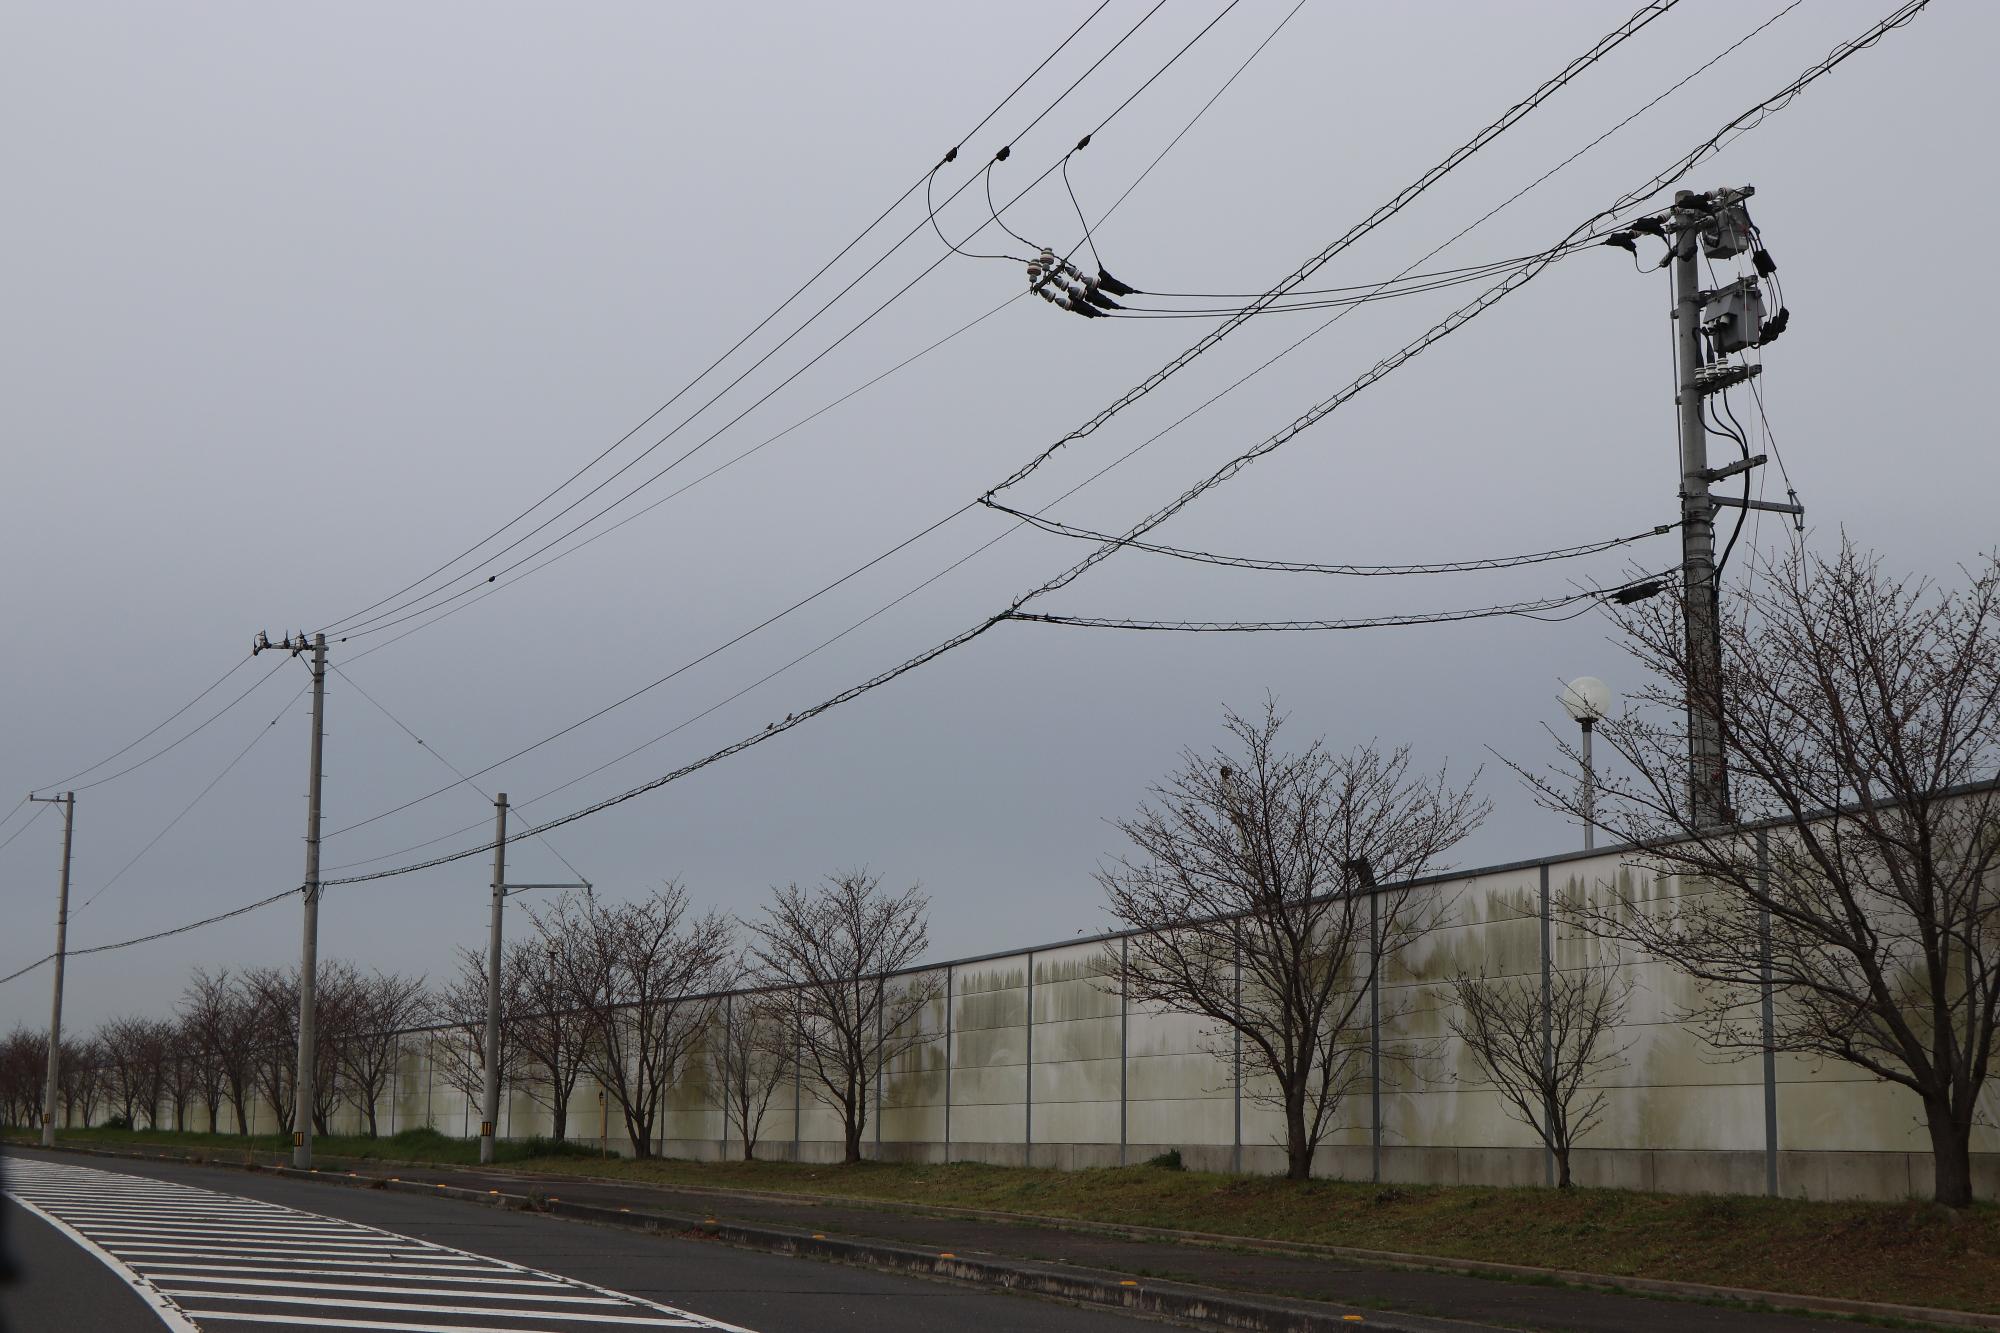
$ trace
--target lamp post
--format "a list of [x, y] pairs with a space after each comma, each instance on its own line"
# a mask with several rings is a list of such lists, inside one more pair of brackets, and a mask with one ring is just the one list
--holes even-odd
[[1584, 850], [1594, 849], [1596, 787], [1592, 753], [1592, 737], [1595, 723], [1606, 715], [1613, 699], [1612, 690], [1600, 679], [1586, 675], [1571, 681], [1559, 691], [1559, 702], [1581, 728], [1582, 787], [1581, 807], [1584, 829]]

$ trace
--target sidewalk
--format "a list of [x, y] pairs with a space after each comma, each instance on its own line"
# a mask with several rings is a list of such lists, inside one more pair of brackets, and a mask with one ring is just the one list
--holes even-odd
[[[1061, 1294], [1050, 1274], [1069, 1275], [1102, 1298], [1104, 1287], [1186, 1286], [1266, 1302], [1277, 1315], [1295, 1309], [1310, 1327], [1364, 1311], [1363, 1326], [1436, 1329], [1433, 1319], [1475, 1326], [1597, 1333], [1681, 1333], [1686, 1329], [1730, 1333], [1852, 1333], [1855, 1323], [1833, 1316], [1775, 1312], [1792, 1301], [1775, 1296], [1760, 1308], [1752, 1292], [1729, 1304], [1629, 1295], [1555, 1282], [1587, 1283], [1588, 1275], [1523, 1270], [1511, 1279], [1366, 1261], [1348, 1254], [1204, 1241], [1158, 1233], [850, 1201], [637, 1184], [490, 1169], [327, 1162], [329, 1183], [360, 1184], [394, 1180], [399, 1188], [442, 1186], [492, 1204], [544, 1207], [557, 1215], [715, 1237], [722, 1241]], [[196, 1155], [224, 1165], [242, 1154], [138, 1151], [104, 1153], [183, 1162]], [[1853, 1312], [1920, 1322], [1933, 1311], [1855, 1305]], [[2000, 1328], [2000, 1317], [1951, 1316], [1959, 1327]]]

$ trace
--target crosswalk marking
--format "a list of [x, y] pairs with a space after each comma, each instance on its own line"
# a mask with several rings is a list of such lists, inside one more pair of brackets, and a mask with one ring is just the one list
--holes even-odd
[[268, 1327], [369, 1330], [373, 1333], [609, 1333], [617, 1329], [681, 1329], [747, 1333], [680, 1310], [597, 1286], [364, 1225], [217, 1192], [63, 1163], [17, 1157], [9, 1162], [5, 1190], [10, 1197], [90, 1251], [156, 1309], [169, 1328], [187, 1331]]

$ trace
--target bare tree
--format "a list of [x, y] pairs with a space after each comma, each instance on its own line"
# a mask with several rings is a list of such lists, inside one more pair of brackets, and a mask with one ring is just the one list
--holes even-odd
[[26, 1129], [40, 1126], [48, 1045], [46, 1035], [18, 1026], [0, 1041], [0, 1124]]
[[[508, 948], [507, 974], [518, 978], [520, 1009], [510, 1025], [515, 1052], [511, 1066], [519, 1071], [520, 1085], [533, 1101], [550, 1111], [552, 1136], [560, 1141], [567, 1136], [568, 1107], [587, 1064], [587, 1049], [591, 1028], [587, 1012], [578, 1006], [565, 983], [561, 939], [546, 937], [531, 941], [518, 941]], [[507, 1042], [507, 1029], [503, 1028], [503, 1048]]]
[[665, 1092], [679, 1080], [715, 1009], [731, 953], [729, 920], [718, 914], [693, 917], [684, 888], [672, 881], [645, 900], [608, 906], [587, 895], [568, 895], [534, 917], [539, 932], [564, 942], [558, 957], [571, 1005], [586, 1016], [590, 1033], [585, 1049], [589, 1067], [618, 1105], [636, 1156], [652, 1155], [652, 1136]]
[[102, 1084], [106, 1059], [101, 1043], [94, 1036], [78, 1041], [65, 1041], [59, 1072], [59, 1088], [65, 1127], [88, 1127], [94, 1118]]
[[1458, 974], [1450, 981], [1448, 995], [1454, 1007], [1445, 1022], [1478, 1064], [1486, 1082], [1500, 1093], [1505, 1113], [1537, 1133], [1556, 1160], [1559, 1188], [1572, 1189], [1571, 1154], [1574, 1144], [1600, 1122], [1608, 1094], [1597, 1080], [1626, 1064], [1623, 1055], [1630, 1044], [1612, 1045], [1633, 986], [1614, 964], [1551, 971], [1545, 1002], [1541, 977], [1490, 978], [1482, 971]]
[[290, 1135], [295, 1127], [298, 996], [296, 977], [278, 968], [263, 967], [246, 970], [241, 977], [243, 999], [258, 1037], [250, 1065], [257, 1094], [273, 1109], [279, 1131]]
[[[430, 1019], [444, 1027], [433, 1055], [444, 1081], [477, 1107], [483, 1094], [485, 1079], [485, 1034], [489, 1000], [485, 952], [462, 947], [458, 948], [459, 970], [431, 996]], [[519, 1063], [518, 1040], [519, 1016], [524, 1003], [520, 963], [511, 949], [503, 958], [501, 995], [499, 1073], [503, 1088], [515, 1074]]]
[[391, 1090], [400, 1052], [402, 1033], [422, 1020], [430, 1005], [423, 978], [375, 972], [365, 977], [353, 974], [347, 982], [345, 1027], [333, 1049], [341, 1075], [341, 1095], [362, 1114], [369, 1139], [379, 1137], [379, 1106], [383, 1095]]
[[137, 1128], [142, 1112], [149, 1126], [157, 1127], [158, 1104], [161, 1092], [161, 1044], [150, 1020], [142, 1018], [120, 1018], [106, 1023], [99, 1030], [98, 1039], [106, 1054], [109, 1096], [127, 1127]]
[[181, 995], [180, 1011], [202, 1063], [202, 1094], [209, 1111], [212, 1131], [221, 1132], [220, 1101], [225, 1096], [235, 1113], [239, 1135], [248, 1133], [247, 1099], [251, 1089], [259, 1037], [257, 1011], [249, 985], [232, 979], [226, 968], [212, 973], [198, 967]]
[[740, 1135], [744, 1161], [753, 1161], [765, 1115], [780, 1083], [792, 1069], [794, 1047], [791, 1018], [792, 1008], [785, 997], [756, 993], [726, 1007], [720, 1037], [711, 1043], [707, 1085], [713, 1100]]
[[158, 1020], [158, 1030], [162, 1048], [161, 1070], [163, 1098], [172, 1111], [174, 1130], [184, 1132], [187, 1128], [187, 1109], [199, 1092], [202, 1072], [197, 1056], [198, 1050], [183, 1019]]
[[1456, 789], [1443, 771], [1432, 777], [1412, 776], [1407, 748], [1385, 754], [1370, 745], [1336, 757], [1318, 741], [1293, 754], [1278, 746], [1284, 719], [1269, 700], [1259, 720], [1224, 714], [1241, 753], [1184, 751], [1179, 769], [1133, 817], [1116, 824], [1137, 850], [1098, 874], [1114, 918], [1139, 932], [1128, 940], [1129, 962], [1112, 950], [1106, 968], [1135, 1000], [1166, 1005], [1210, 1020], [1213, 1039], [1242, 1035], [1244, 1091], [1284, 1114], [1289, 1178], [1305, 1180], [1344, 1096], [1365, 1072], [1363, 1035], [1371, 986], [1382, 963], [1437, 926], [1441, 914], [1425, 896], [1375, 887], [1442, 871], [1444, 854], [1477, 827], [1489, 809], [1470, 784]]
[[[2000, 785], [2000, 558], [1989, 557], [1958, 591], [1885, 575], [1877, 560], [1845, 543], [1831, 560], [1794, 551], [1724, 606], [1721, 670], [1690, 670], [1678, 604], [1670, 597], [1619, 614], [1628, 650], [1656, 679], [1628, 713], [1596, 727], [1623, 767], [1599, 785], [1598, 822], [1683, 886], [1679, 896], [1628, 903], [1619, 895], [1571, 906], [1582, 925], [1673, 964], [1695, 981], [1699, 997], [1687, 1014], [1721, 1050], [1748, 1054], [1766, 1047], [1752, 1000], [1768, 968], [1776, 1015], [1769, 1046], [1846, 1062], [1912, 1092], [1922, 1110], [1935, 1160], [1935, 1199], [1958, 1207], [1972, 1202], [1970, 1140], [2000, 1023]], [[1723, 738], [1733, 822], [1706, 823], [1690, 808], [1690, 752], [1682, 705], [1689, 695], [1726, 708]], [[1532, 779], [1547, 805], [1577, 813], [1575, 754], [1568, 773]]]
[[928, 1038], [915, 1021], [939, 991], [936, 977], [925, 974], [900, 977], [892, 975], [914, 963], [927, 946], [927, 899], [915, 885], [897, 895], [880, 892], [880, 877], [854, 870], [827, 877], [815, 892], [793, 885], [776, 889], [761, 921], [746, 923], [753, 936], [749, 952], [765, 984], [782, 988], [800, 1070], [817, 1100], [837, 1111], [843, 1120], [844, 1162], [860, 1162], [869, 1096], [885, 1065]]

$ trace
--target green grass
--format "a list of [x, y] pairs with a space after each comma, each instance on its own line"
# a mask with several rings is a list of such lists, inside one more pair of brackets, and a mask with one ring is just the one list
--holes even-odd
[[[1816, 1202], [1755, 1197], [1367, 1184], [1326, 1180], [1296, 1184], [1272, 1177], [1236, 1177], [1147, 1165], [1067, 1172], [963, 1163], [933, 1166], [876, 1163], [840, 1166], [602, 1158], [588, 1146], [531, 1141], [499, 1144], [501, 1160], [523, 1170], [671, 1185], [763, 1190], [920, 1206], [949, 1205], [1097, 1222], [1198, 1231], [1253, 1240], [1282, 1240], [1848, 1299], [2000, 1312], [2000, 1206], [1984, 1204], [1960, 1212], [1920, 1203]], [[327, 1159], [470, 1164], [478, 1144], [420, 1128], [386, 1138], [320, 1137], [315, 1144]], [[212, 1149], [219, 1158], [247, 1143], [235, 1136], [97, 1130], [65, 1133], [64, 1140], [94, 1144], [163, 1143]], [[285, 1151], [287, 1140], [268, 1135], [247, 1142], [265, 1154]]]
[[[478, 1163], [478, 1140], [447, 1136], [432, 1128], [421, 1127], [374, 1139], [361, 1135], [315, 1135], [316, 1155], [351, 1161], [423, 1162], [444, 1165], [470, 1165]], [[292, 1147], [289, 1134], [252, 1135], [95, 1128], [61, 1131], [60, 1141], [87, 1146], [161, 1145], [208, 1150], [221, 1159], [260, 1158], [288, 1155]], [[501, 1141], [496, 1144], [496, 1160], [509, 1163], [531, 1160], [547, 1163], [574, 1158], [596, 1158], [596, 1152], [577, 1144], [537, 1137], [520, 1141]], [[33, 1140], [11, 1132], [6, 1137], [19, 1143]]]

